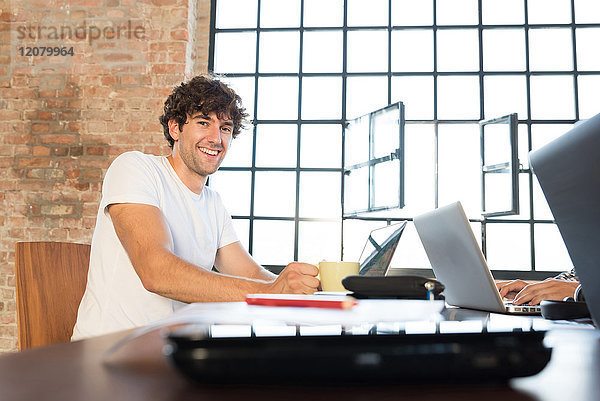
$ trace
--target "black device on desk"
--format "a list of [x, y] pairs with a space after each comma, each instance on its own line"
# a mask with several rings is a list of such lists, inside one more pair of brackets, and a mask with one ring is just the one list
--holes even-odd
[[550, 360], [551, 350], [543, 346], [544, 332], [522, 331], [486, 332], [472, 333], [440, 331], [439, 321], [432, 331], [412, 334], [403, 329], [381, 328], [374, 324], [367, 332], [354, 334], [352, 330], [342, 329], [338, 333], [322, 335], [303, 335], [301, 326], [291, 336], [256, 336], [253, 329], [249, 329], [246, 335], [213, 336], [211, 326], [189, 325], [172, 330], [167, 336], [169, 342], [165, 352], [176, 368], [189, 378], [204, 383], [237, 384], [291, 384], [307, 386], [319, 386], [346, 383], [366, 383], [391, 384], [421, 382], [441, 382], [502, 381], [515, 377], [529, 376], [538, 373]]

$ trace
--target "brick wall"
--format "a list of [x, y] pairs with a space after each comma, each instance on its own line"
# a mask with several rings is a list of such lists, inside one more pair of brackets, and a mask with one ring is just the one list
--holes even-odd
[[[129, 150], [139, 150], [147, 153], [164, 154], [168, 152], [158, 120], [164, 100], [173, 86], [184, 79], [184, 75], [205, 72], [208, 58], [209, 0], [0, 0], [0, 307], [0, 352], [16, 351], [17, 337], [14, 262], [14, 246], [17, 241], [49, 241], [90, 242], [101, 193], [101, 182], [106, 169], [117, 155]], [[27, 45], [73, 48], [73, 56], [24, 56]]]

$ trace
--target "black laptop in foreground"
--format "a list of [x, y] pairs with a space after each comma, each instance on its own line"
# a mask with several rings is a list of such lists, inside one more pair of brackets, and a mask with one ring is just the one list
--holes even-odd
[[428, 322], [434, 326], [427, 332], [411, 332], [393, 324], [375, 325], [360, 330], [342, 329], [338, 332], [319, 335], [303, 334], [299, 326], [295, 334], [283, 336], [257, 336], [250, 326], [245, 335], [224, 335], [220, 329], [218, 335], [213, 335], [214, 327], [199, 325], [188, 325], [171, 331], [167, 334], [168, 342], [165, 353], [178, 370], [190, 379], [204, 383], [227, 384], [283, 384], [320, 386], [334, 384], [391, 384], [421, 382], [495, 382], [537, 374], [550, 360], [551, 350], [543, 345], [544, 331], [518, 329], [494, 332], [482, 328], [481, 332], [473, 333], [440, 331], [439, 323]]

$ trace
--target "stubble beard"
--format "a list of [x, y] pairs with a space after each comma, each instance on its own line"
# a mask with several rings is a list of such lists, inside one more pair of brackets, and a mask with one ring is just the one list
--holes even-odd
[[217, 171], [221, 163], [222, 159], [213, 167], [212, 164], [210, 167], [205, 165], [207, 163], [203, 163], [201, 159], [203, 156], [198, 153], [202, 153], [198, 148], [199, 144], [195, 144], [192, 150], [186, 147], [180, 147], [180, 152], [181, 158], [188, 169], [201, 176], [207, 177]]

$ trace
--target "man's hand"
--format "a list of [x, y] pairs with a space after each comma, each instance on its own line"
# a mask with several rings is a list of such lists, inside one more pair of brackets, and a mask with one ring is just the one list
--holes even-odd
[[502, 298], [515, 299], [516, 295], [525, 287], [533, 282], [528, 282], [517, 279], [519, 280], [507, 281], [500, 281], [496, 282], [497, 289], [498, 289]]
[[316, 277], [319, 273], [317, 267], [311, 264], [294, 262], [287, 265], [287, 266], [272, 283], [268, 288], [268, 293], [307, 294], [312, 294], [318, 289], [320, 282]]
[[519, 305], [527, 303], [530, 305], [538, 305], [543, 299], [552, 300], [562, 300], [567, 297], [573, 297], [576, 289], [579, 285], [579, 282], [573, 281], [567, 281], [550, 278], [541, 282], [529, 283], [521, 280], [517, 280], [510, 282], [500, 282], [496, 284], [502, 297], [510, 297], [515, 292], [513, 303]]

